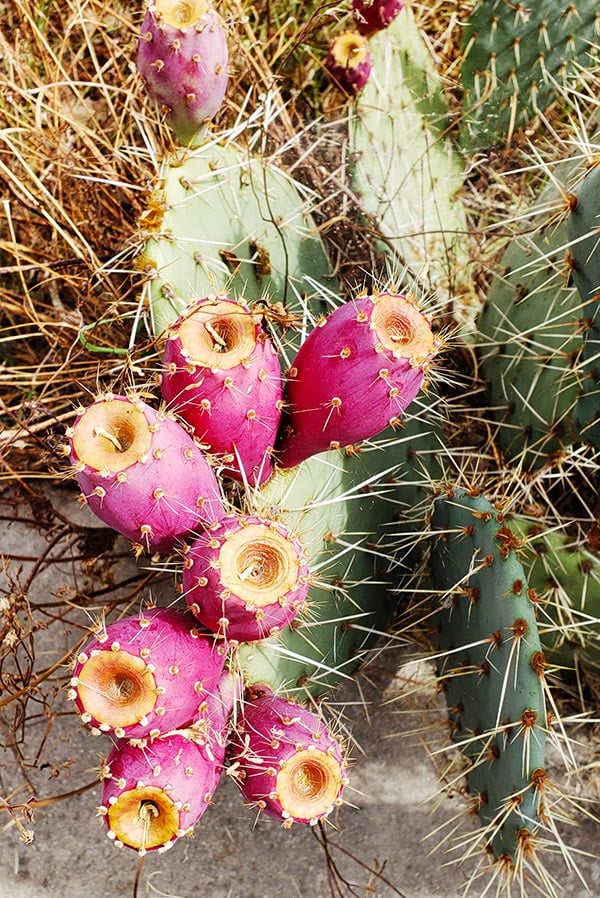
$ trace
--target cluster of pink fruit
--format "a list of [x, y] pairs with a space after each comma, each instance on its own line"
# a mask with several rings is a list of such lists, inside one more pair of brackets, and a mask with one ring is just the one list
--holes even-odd
[[79, 412], [68, 434], [70, 459], [84, 500], [99, 518], [132, 541], [137, 552], [177, 552], [182, 562], [182, 590], [188, 610], [152, 609], [111, 623], [97, 633], [76, 659], [70, 692], [83, 719], [96, 734], [109, 733], [115, 742], [104, 767], [104, 791], [101, 810], [114, 843], [143, 851], [166, 848], [192, 828], [210, 802], [226, 760], [248, 802], [285, 822], [315, 823], [339, 804], [347, 773], [342, 747], [316, 713], [289, 699], [275, 696], [267, 686], [239, 682], [228, 668], [238, 643], [260, 641], [288, 626], [309, 604], [310, 564], [301, 541], [280, 522], [237, 510], [230, 486], [237, 481], [247, 501], [279, 467], [294, 467], [315, 453], [369, 438], [396, 421], [423, 384], [426, 367], [438, 348], [428, 320], [409, 297], [386, 292], [376, 296], [361, 296], [336, 309], [310, 332], [285, 375], [261, 314], [242, 301], [216, 295], [194, 300], [164, 336], [161, 376], [163, 403], [159, 411], [138, 398], [106, 394]]
[[346, 765], [341, 744], [314, 712], [293, 701], [273, 695], [267, 687], [247, 690], [239, 715], [235, 713], [238, 688], [234, 676], [225, 667], [226, 652], [215, 636], [201, 629], [191, 614], [171, 609], [154, 608], [109, 624], [97, 633], [75, 660], [70, 694], [83, 718], [95, 734], [106, 733], [113, 737], [113, 746], [102, 768], [103, 792], [99, 812], [115, 845], [134, 848], [141, 854], [169, 849], [178, 838], [190, 833], [211, 802], [227, 760], [246, 801], [289, 826], [294, 822], [314, 824], [339, 804], [346, 779]]
[[365, 86], [371, 74], [372, 62], [368, 40], [372, 35], [388, 27], [401, 11], [404, 5], [403, 0], [353, 0], [352, 5], [354, 19], [356, 23], [356, 30], [347, 31], [336, 37], [329, 46], [325, 62], [325, 67], [332, 78], [346, 93], [355, 94]]

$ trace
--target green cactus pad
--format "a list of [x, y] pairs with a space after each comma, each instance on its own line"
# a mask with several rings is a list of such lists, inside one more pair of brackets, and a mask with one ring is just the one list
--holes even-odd
[[[317, 696], [328, 691], [350, 675], [365, 658], [389, 623], [397, 603], [388, 590], [393, 566], [395, 579], [410, 576], [423, 543], [409, 523], [411, 507], [429, 490], [428, 468], [436, 468], [436, 457], [442, 446], [438, 422], [424, 414], [408, 416], [400, 431], [389, 430], [354, 453], [331, 451], [309, 458], [295, 469], [279, 470], [251, 501], [252, 509], [279, 520], [300, 537], [305, 546], [313, 580], [308, 599], [308, 611], [303, 621], [260, 643], [240, 646], [237, 659], [248, 683], [266, 682], [280, 694]], [[404, 535], [400, 553], [395, 543], [400, 526]]]
[[435, 499], [432, 522], [431, 575], [441, 603], [434, 622], [439, 678], [446, 694], [453, 739], [469, 763], [466, 775], [474, 805], [481, 821], [483, 843], [496, 859], [509, 859], [517, 865], [526, 846], [532, 847], [540, 820], [540, 794], [536, 784], [543, 778], [546, 729], [543, 674], [544, 664], [534, 606], [530, 596], [524, 570], [516, 550], [519, 540], [504, 523], [502, 514], [476, 491], [454, 489]]
[[477, 302], [470, 277], [466, 214], [459, 195], [464, 178], [462, 161], [445, 135], [449, 122], [448, 110], [432, 56], [424, 42], [411, 10], [405, 6], [391, 26], [370, 39], [373, 68], [369, 81], [356, 102], [350, 128], [350, 149], [353, 162], [352, 184], [365, 214], [381, 237], [380, 247], [391, 254], [391, 266], [395, 271], [406, 266], [413, 277], [419, 277], [427, 290], [438, 290], [443, 298], [453, 297], [455, 316], [462, 322], [472, 321]]
[[581, 69], [591, 70], [598, 61], [598, 36], [599, 20], [597, 4], [592, 2], [560, 3], [544, 0], [529, 4], [518, 3], [510, 4], [500, 0], [482, 0], [474, 8], [463, 30], [461, 77], [464, 92], [461, 143], [471, 151], [497, 144], [509, 142], [515, 131], [525, 126], [539, 113], [575, 86], [577, 76]]
[[158, 335], [177, 318], [190, 299], [218, 292], [227, 292], [251, 302], [266, 298], [272, 303], [282, 303], [287, 310], [307, 317], [311, 312], [316, 318], [328, 310], [326, 297], [339, 294], [339, 285], [333, 273], [322, 241], [310, 216], [313, 198], [309, 191], [302, 192], [294, 180], [272, 164], [250, 155], [248, 151], [232, 143], [225, 145], [211, 143], [168, 159], [163, 163], [158, 188], [154, 193], [143, 221], [147, 239], [139, 263], [148, 275], [147, 287], [153, 332]]
[[584, 320], [584, 343], [581, 374], [582, 380], [582, 394], [574, 411], [574, 420], [580, 431], [582, 439], [600, 448], [600, 229], [600, 162], [596, 157], [576, 192], [576, 202], [571, 211], [568, 222], [568, 235], [571, 242], [571, 251], [575, 264], [573, 276], [584, 304], [582, 316]]
[[548, 661], [568, 671], [600, 671], [600, 558], [562, 533], [545, 529], [539, 522], [516, 517], [510, 519], [510, 527], [524, 540], [520, 552], [530, 588], [534, 589], [539, 599], [539, 615], [540, 635]]
[[[505, 457], [515, 462], [526, 471], [536, 470], [548, 462], [553, 455], [566, 451], [579, 436], [571, 417], [579, 391], [577, 361], [582, 342], [580, 322], [581, 302], [576, 289], [568, 285], [566, 204], [557, 187], [552, 183], [545, 188], [528, 215], [528, 225], [513, 236], [494, 273], [484, 308], [478, 320], [481, 371], [487, 383], [488, 405], [498, 425], [498, 441]], [[557, 183], [573, 168], [562, 166], [554, 175]]]

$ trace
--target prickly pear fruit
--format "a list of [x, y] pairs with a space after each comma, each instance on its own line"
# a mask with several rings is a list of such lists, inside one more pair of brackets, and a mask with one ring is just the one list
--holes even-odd
[[84, 722], [90, 724], [94, 733], [111, 732], [118, 738], [153, 738], [209, 714], [218, 682], [223, 672], [224, 658], [212, 635], [200, 632], [192, 615], [165, 608], [154, 608], [109, 624], [87, 643], [77, 658], [74, 666], [70, 696], [75, 702]]
[[325, 68], [334, 82], [343, 90], [350, 94], [358, 93], [368, 81], [372, 67], [371, 56], [366, 38], [357, 32], [346, 32], [334, 39], [329, 46], [325, 61]]
[[403, 0], [353, 0], [353, 13], [357, 28], [360, 34], [367, 37], [389, 26], [403, 8]]
[[207, 121], [213, 118], [221, 106], [226, 90], [228, 78], [228, 52], [226, 36], [218, 15], [207, 0], [154, 0], [147, 9], [138, 45], [137, 65], [149, 95], [162, 106], [179, 141], [186, 145], [192, 143]]
[[341, 744], [318, 715], [296, 702], [276, 696], [267, 688], [255, 687], [242, 708], [241, 719], [231, 739], [231, 761], [237, 774], [237, 780], [246, 801], [271, 816], [282, 821], [284, 828], [298, 822], [314, 825], [341, 804], [343, 788], [347, 783], [347, 768]]
[[178, 422], [154, 409], [139, 399], [106, 394], [82, 411], [68, 431], [70, 459], [85, 502], [102, 521], [147, 551], [169, 552], [180, 537], [213, 523], [225, 514], [218, 482], [215, 473], [191, 437]]
[[304, 610], [310, 581], [303, 545], [281, 524], [254, 516], [237, 516], [225, 520], [209, 534], [199, 537], [186, 552], [183, 574], [183, 590], [191, 611], [208, 629], [228, 640], [251, 642], [266, 638], [285, 627]]
[[397, 423], [400, 416], [419, 391], [423, 383], [427, 364], [435, 353], [437, 346], [428, 320], [409, 298], [401, 294], [383, 293], [377, 296], [362, 296], [337, 308], [311, 332], [298, 352], [288, 373], [286, 400], [287, 407], [276, 452], [281, 467], [293, 467], [310, 456], [327, 449], [342, 447], [374, 436], [391, 424]]
[[222, 772], [226, 741], [225, 734], [212, 750], [197, 742], [190, 731], [191, 739], [183, 733], [174, 733], [142, 747], [120, 743], [113, 746], [103, 766], [102, 773], [103, 782], [102, 803], [98, 810], [105, 822], [109, 836], [117, 846], [125, 845], [137, 850], [140, 855], [153, 850], [166, 851], [181, 836], [190, 834], [211, 801]]
[[225, 473], [237, 479], [244, 479], [253, 486], [264, 482], [272, 472], [271, 456], [280, 422], [283, 390], [279, 358], [268, 336], [261, 327], [260, 318], [243, 302], [224, 297], [208, 296], [191, 303], [187, 310], [169, 329], [164, 351], [161, 382], [163, 396], [170, 410], [178, 413], [192, 428], [196, 437], [223, 461]]

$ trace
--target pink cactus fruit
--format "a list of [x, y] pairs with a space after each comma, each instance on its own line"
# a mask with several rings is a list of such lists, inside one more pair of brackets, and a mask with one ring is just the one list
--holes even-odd
[[383, 293], [377, 296], [363, 296], [337, 308], [310, 333], [300, 349], [288, 373], [287, 388], [287, 409], [276, 451], [281, 467], [292, 467], [314, 454], [330, 448], [339, 448], [374, 436], [390, 424], [394, 425], [421, 388], [428, 364], [438, 348], [428, 320], [409, 297], [399, 294]]
[[244, 703], [240, 720], [230, 740], [230, 756], [232, 768], [245, 800], [270, 816], [282, 821], [286, 828], [297, 822], [314, 825], [341, 804], [343, 790], [347, 782], [347, 767], [342, 746], [320, 717], [307, 708], [293, 701], [275, 695], [266, 687], [255, 687], [252, 696]]
[[251, 642], [263, 639], [284, 628], [305, 609], [310, 578], [303, 545], [280, 523], [253, 516], [234, 516], [226, 519], [212, 532], [198, 538], [186, 551], [183, 569], [183, 591], [191, 611], [208, 629], [228, 641]]
[[131, 540], [140, 550], [169, 552], [181, 537], [218, 521], [224, 514], [221, 494], [216, 474], [192, 438], [179, 423], [165, 414], [156, 411], [141, 400], [107, 394], [80, 412], [71, 428], [67, 431], [70, 458], [85, 502], [101, 520]]
[[329, 75], [339, 88], [350, 94], [358, 93], [366, 84], [370, 76], [372, 65], [372, 60], [367, 40], [360, 33], [351, 31], [341, 34], [330, 43], [324, 64]]
[[193, 615], [165, 608], [152, 608], [109, 624], [87, 643], [75, 660], [69, 696], [74, 701], [83, 721], [89, 725], [95, 734], [110, 733], [120, 739], [153, 739], [169, 731], [199, 720], [220, 708], [221, 700], [218, 688], [224, 665], [224, 652], [212, 635], [200, 631]]
[[101, 804], [98, 810], [104, 820], [109, 836], [116, 845], [132, 847], [142, 856], [151, 850], [166, 851], [180, 836], [189, 835], [211, 802], [222, 772], [226, 740], [221, 738], [222, 746], [209, 751], [207, 746], [183, 733], [173, 733], [141, 747], [118, 742], [109, 753], [102, 770], [103, 786]]
[[197, 439], [221, 459], [226, 475], [246, 481], [252, 486], [262, 484], [272, 473], [271, 456], [281, 418], [283, 385], [279, 358], [268, 335], [262, 329], [260, 316], [253, 313], [246, 303], [225, 297], [209, 296], [194, 301], [169, 330], [164, 350], [161, 381], [162, 394], [170, 409], [180, 415], [192, 428]]
[[357, 28], [360, 34], [367, 37], [388, 27], [401, 11], [404, 5], [403, 0], [353, 0], [353, 12]]
[[138, 45], [137, 66], [149, 94], [167, 113], [169, 122], [180, 142], [187, 145], [192, 143], [207, 121], [213, 118], [223, 102], [228, 80], [228, 50], [226, 37], [220, 18], [207, 0], [156, 0], [149, 4], [144, 20]]

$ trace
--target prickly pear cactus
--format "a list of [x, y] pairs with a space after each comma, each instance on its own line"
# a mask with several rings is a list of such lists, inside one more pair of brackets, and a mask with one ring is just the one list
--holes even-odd
[[600, 558], [579, 541], [563, 533], [549, 530], [541, 522], [516, 516], [510, 520], [510, 526], [521, 538], [523, 543], [519, 550], [530, 588], [535, 590], [539, 601], [539, 615], [540, 636], [549, 662], [559, 667], [561, 675], [568, 678], [570, 674], [584, 674], [588, 671], [600, 671]]
[[545, 779], [544, 752], [547, 725], [544, 698], [544, 657], [539, 638], [534, 605], [517, 551], [519, 540], [505, 523], [502, 513], [475, 490], [449, 489], [435, 500], [432, 521], [431, 576], [439, 597], [439, 609], [434, 620], [434, 644], [438, 652], [438, 676], [447, 698], [452, 736], [468, 763], [466, 775], [474, 807], [480, 817], [483, 842], [496, 859], [510, 859], [510, 864], [519, 865], [525, 852], [533, 851], [542, 813], [540, 786]]
[[484, 307], [478, 321], [481, 370], [487, 384], [488, 405], [497, 423], [498, 442], [506, 459], [511, 460], [526, 471], [539, 469], [554, 456], [567, 450], [579, 436], [572, 422], [572, 414], [579, 390], [577, 362], [582, 342], [580, 323], [581, 301], [576, 289], [570, 285], [567, 257], [566, 190], [562, 193], [556, 185], [571, 172], [572, 165], [557, 169], [552, 183], [545, 188], [528, 215], [528, 224], [512, 237], [494, 272]]
[[197, 149], [166, 160], [142, 224], [147, 238], [139, 263], [149, 276], [146, 288], [154, 333], [158, 335], [179, 316], [190, 300], [221, 291], [252, 302], [265, 298], [309, 319], [311, 313], [317, 317], [328, 309], [324, 299], [338, 294], [339, 287], [309, 212], [312, 202], [310, 191], [301, 192], [293, 180], [281, 170], [232, 143], [209, 142]]
[[418, 536], [425, 520], [413, 512], [429, 496], [430, 470], [439, 471], [437, 456], [442, 453], [440, 426], [435, 415], [418, 414], [408, 417], [397, 432], [391, 429], [355, 452], [329, 451], [308, 459], [296, 468], [281, 470], [252, 498], [252, 505], [264, 516], [274, 515], [303, 541], [312, 578], [306, 615], [276, 636], [255, 645], [240, 646], [237, 657], [248, 684], [265, 683], [275, 692], [293, 697], [324, 694], [349, 677], [364, 660], [395, 612], [399, 598], [390, 589], [392, 582], [398, 591], [411, 580], [419, 563], [425, 541]]
[[597, 4], [590, 2], [571, 3], [543, 0], [530, 4], [510, 4], [501, 0], [480, 0], [471, 13], [463, 31], [461, 77], [464, 92], [461, 140], [466, 149], [475, 150], [499, 143], [509, 143], [514, 133], [538, 115], [542, 118], [548, 107], [574, 86], [578, 75], [591, 68], [598, 59], [598, 19]]
[[568, 221], [568, 231], [571, 252], [574, 262], [573, 277], [579, 291], [583, 304], [584, 343], [581, 374], [582, 382], [582, 393], [574, 411], [574, 419], [585, 441], [600, 448], [600, 317], [598, 300], [600, 293], [600, 160], [595, 156], [575, 195]]
[[443, 298], [453, 297], [455, 312], [462, 323], [471, 322], [477, 303], [469, 276], [467, 226], [466, 216], [459, 194], [463, 184], [463, 166], [460, 157], [444, 135], [449, 123], [448, 109], [431, 53], [426, 46], [410, 9], [405, 6], [390, 27], [370, 39], [373, 67], [370, 80], [356, 103], [350, 126], [350, 149], [353, 161], [352, 186], [359, 198], [363, 212], [381, 238], [380, 247], [390, 254], [390, 266], [395, 272], [407, 267], [412, 277], [419, 277], [428, 289], [437, 289]]

